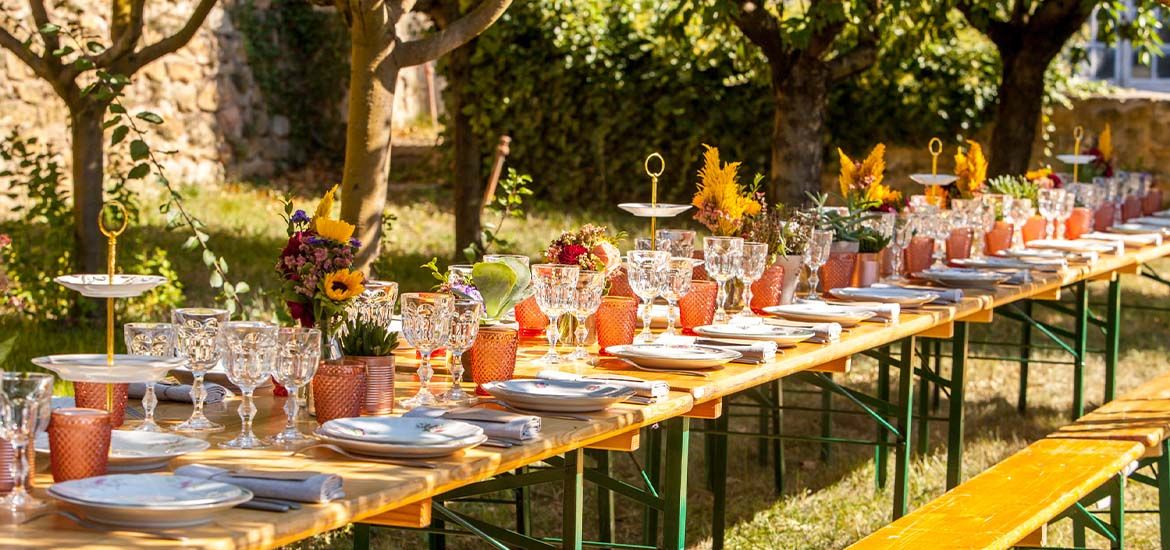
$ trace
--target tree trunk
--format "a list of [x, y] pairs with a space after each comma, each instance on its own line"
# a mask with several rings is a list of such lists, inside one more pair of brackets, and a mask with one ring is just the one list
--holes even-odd
[[474, 104], [474, 99], [468, 97], [471, 57], [477, 42], [473, 40], [450, 53], [448, 60], [448, 81], [447, 92], [450, 96], [449, 107], [450, 118], [453, 124], [453, 137], [454, 177], [453, 185], [455, 218], [455, 257], [460, 258], [463, 250], [473, 243], [482, 248], [481, 229], [481, 217], [484, 188], [481, 142], [471, 125], [471, 118], [463, 109], [469, 104]]
[[1045, 87], [1045, 73], [1052, 57], [1043, 58], [1029, 52], [1030, 48], [1024, 46], [1019, 50], [999, 48], [1003, 67], [1002, 79], [997, 91], [998, 103], [990, 150], [989, 175], [1018, 175], [1026, 172], [1030, 164], [1032, 148], [1041, 114]]
[[80, 105], [70, 109], [71, 118], [74, 232], [74, 264], [81, 273], [105, 273], [107, 269], [105, 263], [105, 237], [100, 233], [97, 222], [103, 203], [103, 187], [104, 169], [102, 117], [104, 113], [104, 104], [82, 101]]
[[391, 57], [394, 41], [393, 35], [377, 32], [365, 37], [354, 31], [351, 40], [351, 60], [346, 138], [347, 142], [342, 184], [342, 219], [356, 226], [355, 237], [362, 242], [353, 267], [369, 273], [370, 264], [379, 255], [390, 157], [390, 145], [393, 102], [396, 81], [399, 69]]
[[771, 174], [768, 191], [772, 201], [793, 205], [800, 205], [808, 201], [806, 193], [818, 193], [821, 189], [820, 179], [824, 145], [825, 119], [830, 73], [828, 66], [819, 59], [801, 56], [786, 70], [772, 67], [772, 84], [775, 111], [772, 137]]

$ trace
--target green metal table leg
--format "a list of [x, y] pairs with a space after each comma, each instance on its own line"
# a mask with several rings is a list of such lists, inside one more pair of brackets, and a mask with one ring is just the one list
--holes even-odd
[[1116, 393], [1116, 374], [1119, 356], [1121, 321], [1121, 279], [1119, 274], [1115, 274], [1109, 282], [1107, 294], [1107, 306], [1105, 334], [1105, 390], [1104, 401], [1108, 402], [1114, 400]]
[[[832, 393], [827, 389], [822, 388], [821, 393], [821, 438], [827, 439], [821, 444], [820, 455], [823, 462], [829, 462], [832, 457], [832, 445], [826, 441], [833, 436], [832, 415]], [[827, 376], [832, 380], [833, 374], [828, 372]]]
[[[614, 535], [616, 531], [615, 500], [613, 492], [599, 484], [595, 484], [597, 491], [598, 521], [599, 536], [598, 540], [606, 542], [614, 542]], [[612, 477], [613, 472], [609, 452], [604, 450], [589, 450], [596, 463], [596, 468], [603, 476]]]
[[952, 364], [950, 376], [948, 430], [946, 489], [950, 490], [959, 484], [962, 473], [964, 430], [964, 407], [965, 365], [968, 349], [969, 324], [965, 322], [955, 322], [952, 340]]
[[669, 550], [681, 549], [685, 547], [687, 478], [689, 435], [689, 417], [674, 417], [665, 422], [667, 429], [665, 476], [663, 490], [665, 501], [664, 512], [663, 547]]
[[[444, 550], [446, 547], [446, 536], [441, 533], [428, 533], [427, 537], [429, 550]], [[432, 519], [431, 527], [441, 530], [445, 528], [445, 522], [441, 517]]]
[[[712, 489], [713, 494], [712, 515], [712, 550], [722, 550], [724, 545], [727, 496], [726, 498], [727, 469], [729, 437], [725, 434], [729, 429], [729, 411], [725, 411], [715, 422], [715, 429], [718, 434], [704, 434], [713, 440], [716, 452], [709, 458], [710, 462], [708, 466], [714, 481]], [[668, 492], [667, 494], [668, 499], [672, 497]]]
[[[650, 484], [661, 492], [660, 476], [661, 450], [661, 430], [656, 427], [652, 427], [644, 430], [646, 444], [645, 451], [645, 472]], [[647, 505], [644, 510], [643, 525], [643, 544], [656, 547], [658, 539], [658, 525], [659, 511]]]
[[[889, 449], [885, 444], [888, 440], [889, 431], [879, 424], [876, 428], [876, 438], [880, 444], [875, 447], [875, 485], [877, 490], [882, 490], [886, 487]], [[889, 383], [890, 365], [888, 361], [878, 360], [878, 374], [876, 390], [877, 398], [884, 402], [888, 402], [890, 398]], [[886, 346], [882, 350], [887, 356], [891, 347]]]
[[[713, 457], [717, 452], [715, 440], [711, 437], [704, 436], [704, 455], [709, 466]], [[713, 491], [715, 482], [714, 474], [710, 467], [706, 468], [706, 483], [707, 489]], [[715, 420], [711, 419], [705, 419], [702, 424], [707, 430], [711, 430], [715, 429]], [[729, 400], [725, 400], [726, 409], [725, 413], [730, 413], [730, 408]]]
[[[785, 477], [785, 457], [783, 439], [777, 438], [772, 441], [774, 485], [777, 496], [783, 494]], [[772, 411], [772, 433], [778, 435], [782, 433], [783, 427], [783, 394], [782, 379], [777, 379], [771, 383], [771, 398], [775, 407]]]
[[579, 550], [583, 548], [583, 486], [584, 468], [583, 452], [580, 448], [564, 454], [564, 472], [562, 510], [562, 548], [573, 549]]
[[[756, 430], [760, 433], [769, 433], [770, 421], [770, 415], [769, 407], [761, 406], [757, 412], [757, 419], [758, 425]], [[769, 441], [763, 438], [757, 439], [757, 462], [759, 466], [767, 466], [769, 453]], [[767, 402], [770, 388], [758, 387], [754, 391], [759, 392], [763, 402]]]
[[[934, 351], [934, 372], [941, 377], [942, 371], [942, 340], [936, 340]], [[941, 402], [941, 388], [937, 383], [932, 386], [933, 389], [932, 394], [931, 411], [937, 412]]]
[[1160, 539], [1162, 548], [1170, 548], [1170, 440], [1163, 440], [1161, 444], [1161, 455], [1156, 459], [1157, 473], [1157, 486], [1158, 492]]
[[[919, 419], [916, 450], [918, 454], [923, 455], [929, 451], [929, 424], [928, 417], [930, 413], [930, 383], [927, 376], [920, 376], [918, 381], [919, 399], [918, 407]], [[931, 345], [936, 342], [924, 339], [920, 344], [925, 352], [920, 362], [923, 373], [930, 370]], [[936, 357], [941, 354], [940, 349], [935, 347]]]
[[1111, 544], [1111, 549], [1121, 549], [1125, 548], [1124, 526], [1125, 508], [1125, 498], [1126, 475], [1117, 475], [1112, 483], [1114, 484], [1111, 492], [1110, 513], [1110, 523], [1117, 538]]
[[908, 478], [910, 463], [913, 408], [913, 368], [915, 352], [915, 341], [914, 336], [901, 340], [899, 384], [897, 412], [897, 428], [900, 436], [896, 446], [895, 459], [895, 491], [893, 501], [893, 519], [899, 518], [908, 512]]
[[352, 526], [354, 531], [353, 538], [353, 544], [354, 550], [367, 550], [370, 548], [371, 532], [371, 526], [368, 524], [357, 523]]
[[1075, 420], [1083, 416], [1085, 407], [1084, 388], [1085, 362], [1087, 352], [1088, 302], [1087, 282], [1082, 281], [1075, 284], [1075, 307], [1076, 315], [1074, 331], [1074, 377], [1072, 419]]
[[[1029, 360], [1031, 356], [1032, 342], [1032, 326], [1026, 321], [1021, 321], [1020, 359], [1019, 389], [1017, 406], [1019, 414], [1025, 414], [1027, 411], [1027, 392], [1029, 368]], [[1031, 318], [1033, 314], [1032, 309], [1033, 309], [1031, 300], [1025, 300], [1021, 302], [1021, 309], [1026, 317]]]
[[[516, 528], [518, 533], [525, 535], [531, 535], [531, 490], [530, 486], [526, 485], [514, 490], [514, 496], [517, 501]], [[528, 467], [523, 467], [517, 471], [522, 474], [529, 471]]]

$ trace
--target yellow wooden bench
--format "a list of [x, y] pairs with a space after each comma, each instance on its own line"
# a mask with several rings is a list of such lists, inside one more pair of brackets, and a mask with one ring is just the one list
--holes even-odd
[[850, 547], [857, 549], [947, 549], [1008, 548], [1023, 544], [1040, 545], [1044, 527], [1089, 499], [1095, 499], [1098, 488], [1111, 485], [1115, 496], [1124, 486], [1124, 471], [1145, 453], [1147, 447], [1137, 442], [1120, 440], [1044, 439], [1031, 445], [911, 513], [877, 531]]

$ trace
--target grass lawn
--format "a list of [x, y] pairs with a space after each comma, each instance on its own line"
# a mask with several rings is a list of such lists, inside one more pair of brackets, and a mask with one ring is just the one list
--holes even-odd
[[[841, 548], [888, 522], [890, 494], [873, 490], [872, 448], [836, 446], [829, 462], [820, 460], [818, 444], [788, 443], [787, 482], [779, 495], [773, 490], [770, 465], [760, 464], [756, 440], [732, 438], [728, 483], [728, 548]], [[1002, 361], [972, 360], [968, 365], [965, 476], [970, 477], [1068, 421], [1072, 375], [1071, 365], [1034, 365], [1031, 372], [1028, 414], [1020, 416], [1015, 407], [1018, 365]], [[191, 209], [211, 227], [214, 247], [229, 259], [234, 277], [252, 282], [255, 312], [271, 312], [274, 303], [260, 292], [276, 288], [272, 265], [285, 236], [276, 192], [244, 185], [188, 190]], [[453, 221], [448, 198], [432, 192], [395, 193], [390, 210], [399, 218], [383, 252], [393, 260], [380, 264], [380, 278], [399, 281], [404, 290], [422, 290], [431, 284], [428, 274], [416, 267], [433, 257], [451, 258]], [[1122, 393], [1164, 371], [1170, 363], [1170, 312], [1126, 308], [1118, 389]], [[4, 367], [24, 370], [30, 357], [44, 354], [102, 350], [101, 326], [34, 323], [11, 316], [0, 318], [3, 334], [18, 334], [15, 347]], [[619, 214], [587, 217], [550, 208], [536, 208], [525, 221], [510, 220], [505, 232], [522, 252], [536, 254], [559, 230], [589, 221], [615, 224], [630, 230], [644, 227], [635, 219]], [[167, 248], [181, 277], [188, 304], [209, 304], [214, 294], [206, 286], [206, 273], [198, 257], [179, 248], [186, 234], [165, 232], [158, 216], [148, 216], [130, 242], [156, 243]], [[709, 547], [711, 496], [706, 487], [702, 434], [692, 435], [688, 500], [688, 540], [695, 549]], [[929, 453], [915, 457], [911, 475], [911, 504], [913, 508], [941, 494], [945, 470], [945, 425], [932, 422]], [[555, 536], [560, 526], [558, 488], [540, 486], [533, 491], [536, 533]], [[1169, 306], [1166, 289], [1142, 278], [1125, 276], [1123, 301], [1126, 305]], [[1126, 518], [1129, 548], [1157, 548], [1157, 515], [1137, 513]], [[638, 542], [641, 528], [641, 509], [620, 498], [617, 517], [620, 542]], [[379, 529], [374, 534], [375, 548], [421, 548], [426, 543], [420, 534]], [[1000, 317], [994, 325], [976, 327], [972, 340], [1016, 341], [1019, 325]], [[1086, 386], [1090, 409], [1102, 401], [1103, 363], [1099, 355], [1090, 356]], [[871, 437], [874, 424], [859, 416], [838, 415], [835, 434], [845, 437]], [[873, 390], [875, 365], [862, 359], [841, 379], [850, 387]], [[807, 435], [820, 433], [816, 414], [793, 412], [785, 416], [785, 432]], [[503, 525], [512, 524], [512, 509], [470, 504], [458, 508]], [[304, 548], [348, 548], [352, 541], [344, 530], [301, 542]], [[1156, 509], [1154, 490], [1131, 483], [1127, 501], [1133, 509]], [[593, 490], [586, 488], [586, 537], [596, 535]], [[816, 407], [819, 397], [790, 391], [785, 402]], [[637, 483], [632, 461], [618, 455], [617, 471], [632, 483]], [[1009, 355], [1014, 350], [998, 345], [991, 348], [973, 347], [973, 355]], [[1054, 545], [1072, 544], [1066, 521], [1056, 528]], [[486, 545], [474, 539], [451, 539], [452, 548], [481, 548]], [[755, 420], [735, 419], [732, 429], [753, 430]], [[298, 206], [313, 204], [315, 191], [297, 196]], [[1093, 302], [1104, 302], [1102, 283], [1094, 284]], [[1060, 360], [1067, 358], [1046, 350], [1039, 355]], [[945, 414], [947, 399], [943, 395], [939, 415]], [[1158, 262], [1155, 266], [1170, 271], [1170, 262]]]

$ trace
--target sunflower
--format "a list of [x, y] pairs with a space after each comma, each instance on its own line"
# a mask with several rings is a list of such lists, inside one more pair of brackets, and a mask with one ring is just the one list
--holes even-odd
[[351, 271], [348, 269], [342, 269], [326, 274], [323, 285], [326, 296], [330, 299], [339, 302], [346, 301], [360, 294], [364, 291], [363, 281], [364, 277], [363, 273], [359, 271]]
[[340, 243], [347, 243], [352, 236], [355, 230], [355, 226], [343, 221], [326, 218], [317, 218], [316, 223], [316, 232], [320, 237]]

